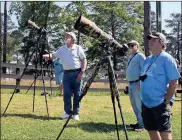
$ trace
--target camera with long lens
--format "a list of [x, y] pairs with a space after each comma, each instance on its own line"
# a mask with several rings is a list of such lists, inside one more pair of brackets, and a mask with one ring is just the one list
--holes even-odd
[[124, 56], [128, 49], [128, 48], [127, 44], [122, 45], [117, 42], [113, 37], [100, 29], [95, 23], [81, 15], [76, 22], [74, 26], [75, 29], [79, 31], [85, 35], [92, 37], [96, 39], [102, 43], [103, 45], [100, 46], [106, 46], [105, 48], [103, 47], [105, 49], [113, 53], [116, 53], [122, 56]]
[[139, 77], [139, 78], [142, 82], [145, 81], [145, 80], [147, 77], [146, 73], [145, 75]]

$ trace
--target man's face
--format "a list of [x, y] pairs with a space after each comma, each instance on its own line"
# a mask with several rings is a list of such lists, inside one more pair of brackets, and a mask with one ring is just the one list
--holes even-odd
[[156, 38], [151, 38], [149, 41], [149, 48], [152, 53], [158, 52], [158, 51], [162, 50], [162, 46], [164, 45], [160, 39]]
[[130, 44], [128, 45], [129, 51], [130, 53], [134, 53], [138, 50], [138, 46], [135, 44]]
[[65, 34], [65, 43], [67, 44], [71, 43], [72, 39], [71, 35], [67, 34]]

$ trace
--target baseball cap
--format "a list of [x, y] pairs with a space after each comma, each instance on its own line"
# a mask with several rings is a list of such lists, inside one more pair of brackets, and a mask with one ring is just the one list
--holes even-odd
[[76, 38], [77, 40], [76, 36], [74, 32], [66, 32], [66, 34], [70, 34], [68, 35], [72, 36], [73, 39], [76, 43]]
[[128, 44], [128, 45], [132, 45], [130, 44], [135, 45], [139, 46], [139, 45], [138, 41], [135, 40], [131, 40]]
[[160, 39], [162, 42], [167, 43], [166, 37], [161, 33], [159, 32], [153, 32], [146, 37], [149, 39], [153, 38]]

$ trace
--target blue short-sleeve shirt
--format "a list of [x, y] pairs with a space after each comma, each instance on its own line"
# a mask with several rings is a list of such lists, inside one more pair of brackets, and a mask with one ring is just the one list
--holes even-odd
[[[138, 55], [137, 53], [134, 57], [132, 55], [130, 56], [127, 63], [129, 63], [128, 67], [127, 65], [126, 73], [126, 77], [128, 81], [133, 81], [138, 80], [143, 66], [145, 58], [144, 54], [143, 54], [139, 52], [138, 51]], [[130, 60], [130, 64], [129, 62]]]
[[[141, 94], [140, 94], [142, 102], [148, 107], [151, 108], [156, 106], [162, 103], [166, 96], [169, 84], [171, 80], [175, 80], [180, 78], [180, 75], [177, 68], [176, 63], [174, 59], [171, 55], [166, 52], [162, 51], [159, 56], [150, 56], [144, 61], [144, 65], [142, 71], [141, 70], [141, 75], [147, 74], [147, 78], [142, 82], [141, 80], [141, 90], [140, 88]], [[175, 97], [173, 96], [171, 100], [173, 102]], [[152, 64], [149, 69], [148, 70], [149, 65]]]

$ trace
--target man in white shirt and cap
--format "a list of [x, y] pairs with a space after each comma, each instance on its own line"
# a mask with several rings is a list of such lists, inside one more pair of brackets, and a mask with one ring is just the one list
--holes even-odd
[[[64, 72], [63, 80], [64, 92], [63, 99], [64, 97], [64, 108], [65, 114], [64, 114], [60, 117], [63, 119], [67, 119], [72, 112], [72, 100], [71, 102], [72, 93], [74, 94], [73, 103], [73, 119], [75, 120], [79, 120], [79, 110], [80, 106], [79, 99], [81, 92], [81, 91], [83, 87], [83, 83], [82, 76], [86, 69], [87, 62], [85, 54], [81, 46], [75, 44], [76, 40], [76, 36], [74, 32], [66, 32], [65, 35], [65, 45], [61, 47], [54, 53], [50, 55], [52, 59], [52, 57], [54, 57], [59, 58], [63, 66]], [[48, 59], [49, 57], [49, 53], [48, 55], [44, 55], [43, 57]]]

